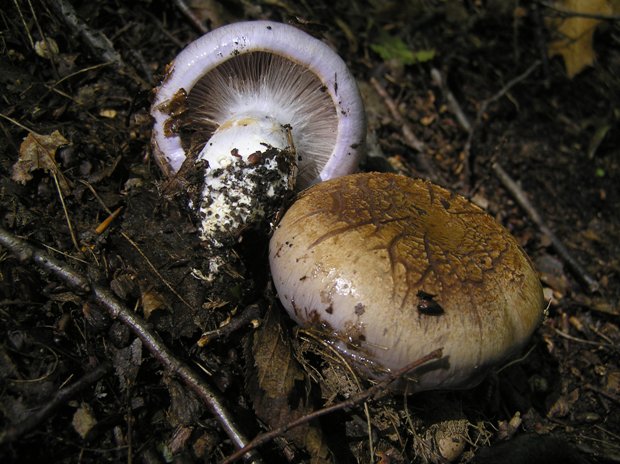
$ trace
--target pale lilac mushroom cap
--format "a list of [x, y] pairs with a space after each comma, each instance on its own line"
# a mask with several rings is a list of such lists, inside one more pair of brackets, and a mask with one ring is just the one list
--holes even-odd
[[169, 175], [176, 173], [186, 159], [188, 142], [184, 140], [175, 125], [176, 112], [190, 114], [192, 124], [205, 130], [203, 151], [216, 151], [216, 155], [204, 153], [198, 157], [208, 160], [211, 167], [218, 167], [222, 153], [229, 154], [234, 148], [244, 160], [253, 152], [264, 149], [264, 143], [283, 149], [288, 143], [285, 125], [290, 127], [294, 147], [298, 156], [299, 177], [297, 183], [300, 189], [313, 183], [357, 171], [360, 158], [365, 142], [365, 119], [362, 101], [354, 79], [343, 60], [325, 43], [292, 26], [270, 21], [251, 21], [231, 24], [214, 30], [191, 43], [174, 59], [166, 77], [157, 91], [151, 113], [155, 120], [152, 139], [155, 157], [163, 171]]

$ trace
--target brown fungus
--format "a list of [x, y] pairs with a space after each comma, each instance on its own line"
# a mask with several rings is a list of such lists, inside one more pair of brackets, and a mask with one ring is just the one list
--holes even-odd
[[281, 220], [270, 241], [270, 265], [278, 295], [284, 307], [298, 324], [320, 328], [334, 345], [353, 360], [353, 364], [376, 377], [406, 366], [430, 351], [443, 347], [443, 359], [413, 373], [414, 382], [408, 382], [407, 392], [433, 389], [466, 388], [476, 385], [493, 366], [497, 366], [524, 346], [543, 317], [544, 302], [541, 285], [529, 259], [508, 231], [482, 210], [461, 196], [426, 181], [385, 173], [365, 173], [347, 176], [318, 184], [303, 192]]

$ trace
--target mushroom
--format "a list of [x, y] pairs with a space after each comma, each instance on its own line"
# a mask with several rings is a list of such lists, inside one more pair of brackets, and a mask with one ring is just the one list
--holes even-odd
[[313, 183], [356, 171], [365, 140], [365, 117], [359, 92], [352, 76], [344, 62], [328, 45], [291, 26], [271, 21], [252, 21], [231, 24], [212, 31], [190, 44], [175, 58], [156, 94], [151, 112], [155, 122], [152, 138], [153, 152], [160, 167], [168, 176], [174, 176], [188, 159], [206, 166], [201, 198], [190, 205], [199, 213], [201, 237], [215, 246], [224, 246], [235, 240], [243, 229], [264, 219], [273, 209], [266, 204], [275, 204], [279, 209], [282, 196], [296, 185], [302, 189]]
[[280, 301], [295, 322], [303, 326], [316, 328], [363, 373], [378, 378], [407, 366], [432, 350], [443, 348], [443, 359], [414, 371], [414, 380], [401, 383], [410, 392], [434, 389], [468, 388], [477, 384], [491, 368], [504, 361], [525, 345], [542, 318], [544, 304], [541, 284], [530, 260], [507, 230], [481, 209], [464, 198], [430, 182], [387, 173], [364, 173], [350, 175], [318, 184], [304, 191], [285, 214], [271, 238], [269, 257], [273, 279]]

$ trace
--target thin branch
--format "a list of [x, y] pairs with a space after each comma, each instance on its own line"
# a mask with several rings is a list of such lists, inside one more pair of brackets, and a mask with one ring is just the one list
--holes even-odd
[[485, 112], [488, 105], [498, 100], [507, 94], [513, 87], [521, 82], [527, 78], [530, 74], [536, 70], [541, 63], [539, 60], [537, 60], [521, 74], [512, 79], [503, 87], [495, 94], [491, 97], [483, 102], [481, 109], [481, 113]]
[[29, 40], [30, 45], [33, 50], [35, 49], [35, 44], [26, 22], [26, 21], [17, 0], [14, 0], [14, 3], [23, 26], [25, 32]]
[[80, 18], [72, 5], [67, 0], [53, 0], [50, 4], [53, 9], [58, 16], [72, 32], [78, 34], [93, 53], [101, 59], [101, 61], [114, 63], [117, 67], [123, 67], [124, 65], [122, 58], [119, 52], [115, 50], [114, 46], [111, 40], [100, 31], [94, 30]]
[[181, 12], [197, 31], [204, 34], [210, 31], [196, 16], [191, 10], [190, 8], [184, 0], [174, 0], [174, 2], [177, 7]]
[[468, 133], [472, 131], [471, 123], [459, 104], [456, 98], [446, 83], [440, 71], [436, 68], [431, 68], [431, 77], [433, 81], [440, 89], [447, 103], [448, 108], [455, 116], [458, 122], [464, 130]]
[[57, 174], [53, 171], [51, 171], [52, 177], [53, 177], [58, 194], [65, 217], [68, 228], [72, 242], [78, 254], [82, 254], [81, 249], [78, 243], [72, 223], [71, 218], [67, 209], [63, 194], [62, 189], [59, 182]]
[[82, 376], [79, 380], [68, 386], [60, 390], [49, 400], [47, 404], [37, 411], [29, 415], [25, 420], [6, 429], [0, 433], [0, 445], [14, 441], [24, 434], [34, 429], [45, 420], [59, 407], [63, 405], [70, 399], [75, 396], [78, 392], [96, 382], [106, 374], [110, 369], [109, 363], [104, 363]]
[[66, 0], [51, 0], [49, 4], [52, 8], [58, 17], [72, 33], [78, 35], [96, 57], [105, 63], [111, 63], [122, 72], [130, 77], [143, 88], [150, 88], [150, 84], [140, 77], [134, 69], [126, 64], [121, 55], [115, 48], [111, 40], [102, 32], [92, 28], [78, 16], [74, 8], [70, 2]]
[[427, 153], [427, 146], [420, 140], [416, 136], [411, 125], [403, 116], [398, 108], [398, 106], [386, 90], [376, 78], [371, 77], [370, 81], [378, 94], [384, 100], [385, 104], [396, 124], [400, 126], [406, 144], [418, 152], [417, 159], [421, 167], [432, 181], [437, 182], [441, 180], [436, 168]]
[[[40, 269], [50, 273], [75, 292], [88, 296], [95, 302], [106, 310], [113, 319], [117, 319], [126, 324], [135, 335], [142, 341], [153, 357], [159, 361], [170, 374], [178, 376], [196, 395], [202, 399], [237, 448], [246, 447], [247, 439], [236, 424], [232, 415], [227, 409], [219, 395], [207, 384], [187, 365], [176, 357], [157, 335], [151, 332], [146, 323], [141, 317], [123, 305], [113, 294], [110, 290], [98, 284], [92, 282], [72, 269], [65, 263], [60, 261], [1, 227], [0, 228], [0, 244], [9, 250], [24, 264], [31, 263], [35, 265]], [[253, 452], [247, 453], [243, 452], [245, 459], [252, 462], [262, 462], [259, 456]]]
[[39, 136], [42, 135], [37, 133], [37, 132], [22, 124], [16, 120], [0, 112], [0, 116], [8, 121], [24, 130], [25, 130], [29, 133], [35, 136]]
[[111, 213], [109, 213], [107, 217], [96, 227], [95, 232], [98, 235], [100, 235], [106, 231], [110, 226], [113, 222], [120, 214], [123, 208], [122, 206], [121, 206]]
[[134, 241], [125, 233], [121, 231], [121, 236], [136, 250], [145, 261], [151, 270], [170, 291], [187, 307], [191, 310], [195, 308], [173, 287], [171, 283], [166, 280], [155, 266], [151, 261], [141, 249], [138, 244]]
[[544, 79], [543, 80], [544, 87], [549, 90], [550, 86], [550, 77], [551, 73], [550, 70], [549, 57], [547, 51], [547, 38], [545, 33], [546, 29], [539, 6], [534, 2], [531, 7], [532, 14], [534, 22], [535, 41], [540, 57]]
[[258, 327], [261, 315], [261, 309], [259, 304], [252, 304], [244, 308], [244, 309], [227, 323], [221, 327], [217, 329], [203, 333], [197, 344], [201, 348], [214, 341], [217, 340], [225, 339], [233, 333], [240, 329], [249, 325]]
[[387, 91], [376, 78], [371, 77], [370, 81], [378, 94], [384, 101], [392, 117], [396, 122], [397, 124], [402, 125], [403, 134], [408, 145], [409, 145], [417, 151], [423, 153], [426, 149], [426, 145], [416, 137], [408, 122], [406, 122], [399, 109], [397, 104], [391, 97]]
[[382, 381], [364, 391], [352, 396], [346, 400], [328, 407], [315, 411], [289, 423], [268, 432], [262, 434], [253, 439], [250, 443], [224, 460], [221, 464], [230, 464], [242, 457], [244, 453], [254, 449], [261, 445], [270, 441], [291, 429], [311, 421], [328, 414], [344, 409], [353, 407], [383, 392], [392, 383], [416, 368], [430, 361], [441, 358], [443, 350], [443, 347], [431, 352], [408, 365], [403, 368], [392, 373]]
[[468, 137], [463, 150], [464, 154], [464, 162], [465, 176], [469, 183], [469, 178], [471, 170], [471, 148], [476, 131], [481, 127], [484, 115], [489, 105], [495, 102], [504, 96], [516, 85], [524, 80], [534, 71], [540, 66], [541, 62], [537, 60], [521, 74], [512, 79], [508, 83], [492, 96], [482, 102], [478, 111], [477, 112], [475, 121], [470, 128]]
[[561, 241], [555, 234], [546, 224], [540, 213], [536, 210], [520, 187], [508, 174], [498, 162], [492, 164], [492, 168], [505, 188], [506, 188], [529, 217], [538, 227], [540, 231], [548, 237], [553, 247], [561, 258], [568, 266], [573, 273], [580, 282], [591, 293], [597, 291], [599, 287], [599, 283], [578, 263]]
[[620, 396], [616, 395], [615, 394], [611, 392], [597, 387], [590, 384], [586, 384], [585, 387], [587, 389], [597, 393], [611, 400], [612, 400], [618, 404], [620, 404]]
[[556, 328], [554, 332], [561, 337], [571, 341], [588, 345], [597, 347], [598, 348], [607, 348], [613, 351], [618, 351], [620, 348], [619, 346], [613, 344], [596, 342], [590, 340], [586, 340], [581, 338], [575, 337], [571, 335]]

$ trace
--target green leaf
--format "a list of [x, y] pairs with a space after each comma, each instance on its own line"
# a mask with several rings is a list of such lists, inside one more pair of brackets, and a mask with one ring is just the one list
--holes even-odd
[[417, 62], [421, 63], [425, 62], [430, 61], [435, 58], [436, 53], [435, 49], [427, 49], [423, 50], [420, 50], [414, 53]]
[[395, 60], [404, 65], [412, 65], [410, 64], [425, 62], [433, 59], [436, 53], [434, 49], [428, 49], [420, 50], [415, 52], [409, 48], [405, 42], [400, 38], [386, 35], [380, 38], [379, 42], [370, 45], [371, 49], [381, 57], [385, 61]]

